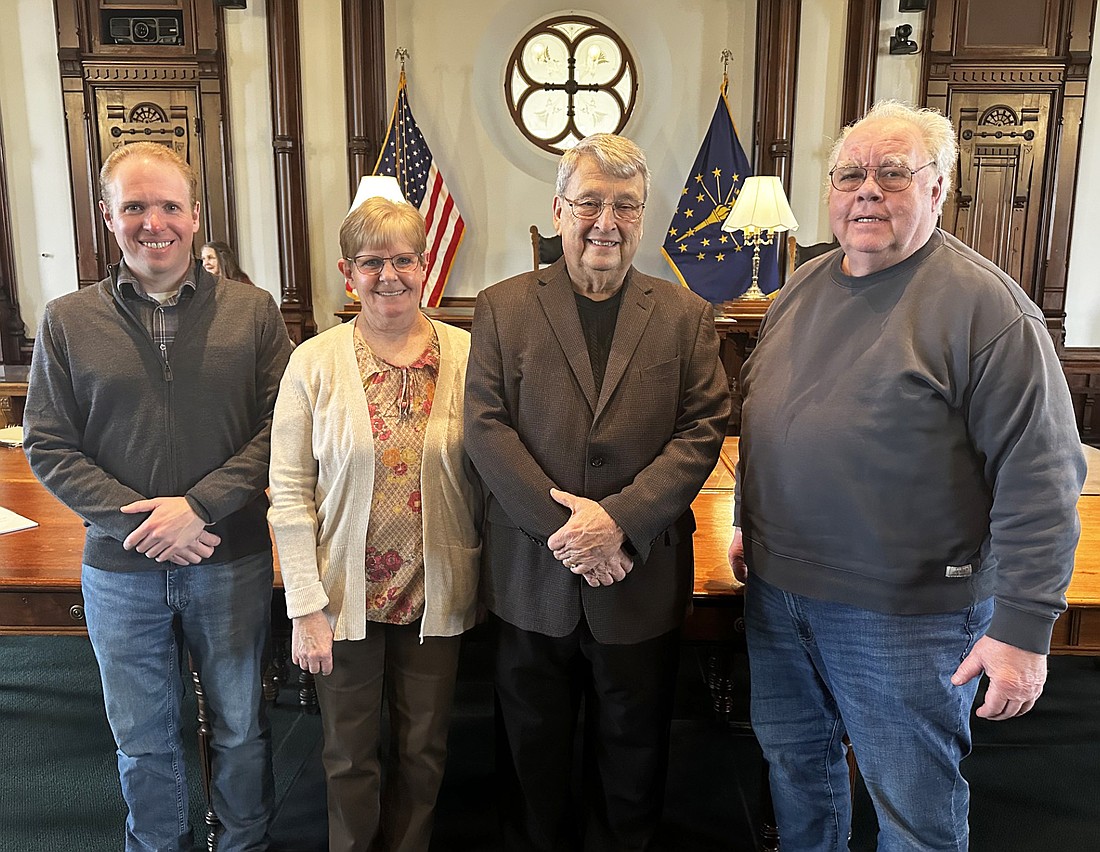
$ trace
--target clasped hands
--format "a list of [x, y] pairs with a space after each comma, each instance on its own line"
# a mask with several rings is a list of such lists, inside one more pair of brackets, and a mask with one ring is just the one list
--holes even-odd
[[135, 550], [160, 563], [169, 562], [178, 566], [196, 564], [212, 555], [215, 547], [222, 541], [219, 536], [205, 529], [205, 523], [194, 511], [184, 497], [157, 497], [152, 499], [139, 500], [121, 507], [120, 511], [127, 514], [149, 513], [148, 517], [124, 539], [123, 546], [126, 550]]
[[548, 538], [547, 544], [557, 559], [574, 574], [578, 574], [592, 587], [605, 586], [623, 580], [633, 567], [633, 559], [624, 551], [625, 534], [612, 517], [595, 501], [552, 488], [549, 494], [555, 501], [569, 509], [571, 514], [569, 520]]

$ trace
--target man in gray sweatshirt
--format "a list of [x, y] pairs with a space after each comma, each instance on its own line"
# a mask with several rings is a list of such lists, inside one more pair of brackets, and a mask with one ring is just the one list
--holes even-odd
[[983, 671], [990, 682], [978, 716], [1002, 720], [1028, 712], [1042, 691], [1053, 623], [1063, 610], [1079, 531], [1075, 508], [1085, 471], [1068, 389], [1042, 313], [1009, 276], [936, 225], [957, 159], [953, 127], [941, 114], [884, 101], [841, 135], [831, 158], [829, 211], [840, 249], [804, 265], [772, 304], [741, 378], [744, 400], [734, 537], [729, 554], [735, 573], [747, 580], [746, 617], [751, 666], [753, 724], [771, 768], [771, 786], [783, 848], [795, 852], [847, 850], [851, 805], [842, 738], [848, 734], [877, 813], [880, 849], [965, 850], [968, 842], [968, 787], [958, 768], [971, 746], [969, 715]]
[[200, 223], [195, 177], [187, 163], [168, 148], [154, 143], [136, 143], [117, 148], [101, 169], [101, 211], [122, 252], [123, 262], [97, 285], [61, 297], [48, 304], [35, 343], [25, 415], [25, 450], [36, 477], [87, 523], [82, 582], [87, 626], [100, 670], [108, 719], [116, 741], [121, 788], [128, 807], [125, 850], [191, 850], [192, 844], [180, 725], [181, 661], [186, 650], [197, 665], [209, 705], [213, 747], [211, 799], [224, 829], [219, 850], [266, 850], [272, 799], [270, 736], [261, 704], [261, 668], [269, 627], [273, 567], [265, 500], [273, 405], [291, 347], [278, 307], [264, 290], [209, 274], [191, 255], [192, 241]]

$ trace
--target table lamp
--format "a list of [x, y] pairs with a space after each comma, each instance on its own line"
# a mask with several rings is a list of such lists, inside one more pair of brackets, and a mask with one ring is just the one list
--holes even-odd
[[380, 196], [399, 203], [406, 201], [395, 176], [369, 175], [361, 177], [356, 193], [348, 212], [352, 211], [370, 197]]
[[745, 244], [753, 246], [752, 280], [751, 287], [740, 297], [746, 300], [762, 300], [768, 297], [760, 288], [758, 282], [760, 247], [772, 245], [774, 233], [797, 230], [798, 224], [789, 205], [779, 178], [775, 176], [755, 176], [745, 178], [732, 210], [720, 229], [728, 232], [743, 231]]

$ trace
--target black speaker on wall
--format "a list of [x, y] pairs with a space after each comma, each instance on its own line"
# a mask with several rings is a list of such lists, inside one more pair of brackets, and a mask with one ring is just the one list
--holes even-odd
[[927, 10], [928, 0], [899, 0], [899, 12], [922, 12]]
[[233, 9], [247, 9], [247, 0], [214, 0], [214, 4], [216, 8]]

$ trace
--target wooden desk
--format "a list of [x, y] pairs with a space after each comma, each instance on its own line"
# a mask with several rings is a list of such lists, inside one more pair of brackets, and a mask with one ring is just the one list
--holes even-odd
[[[726, 438], [720, 462], [693, 504], [698, 526], [695, 536], [696, 568], [693, 620], [684, 628], [688, 638], [728, 638], [737, 625], [736, 618], [731, 618], [731, 608], [739, 607], [740, 585], [733, 577], [726, 558], [732, 528], [733, 474], [737, 459], [738, 438]], [[1089, 468], [1078, 509], [1081, 525], [1081, 536], [1075, 557], [1074, 575], [1067, 591], [1068, 610], [1057, 620], [1052, 637], [1052, 654], [1100, 655], [1100, 449], [1083, 446]]]
[[[80, 563], [84, 533], [82, 522], [35, 481], [21, 449], [0, 447], [0, 504], [40, 523], [37, 528], [0, 536], [0, 634], [69, 634], [85, 632], [80, 588]], [[698, 527], [695, 537], [696, 565], [693, 614], [685, 627], [685, 638], [699, 641], [739, 640], [740, 585], [735, 581], [725, 559], [732, 528], [733, 473], [737, 457], [737, 438], [727, 438], [719, 463], [694, 502]], [[1053, 653], [1100, 655], [1100, 451], [1086, 448], [1091, 472], [1078, 506], [1082, 527], [1081, 541], [1076, 554], [1074, 577], [1067, 593], [1069, 609], [1054, 626]], [[282, 586], [276, 573], [276, 588]]]

